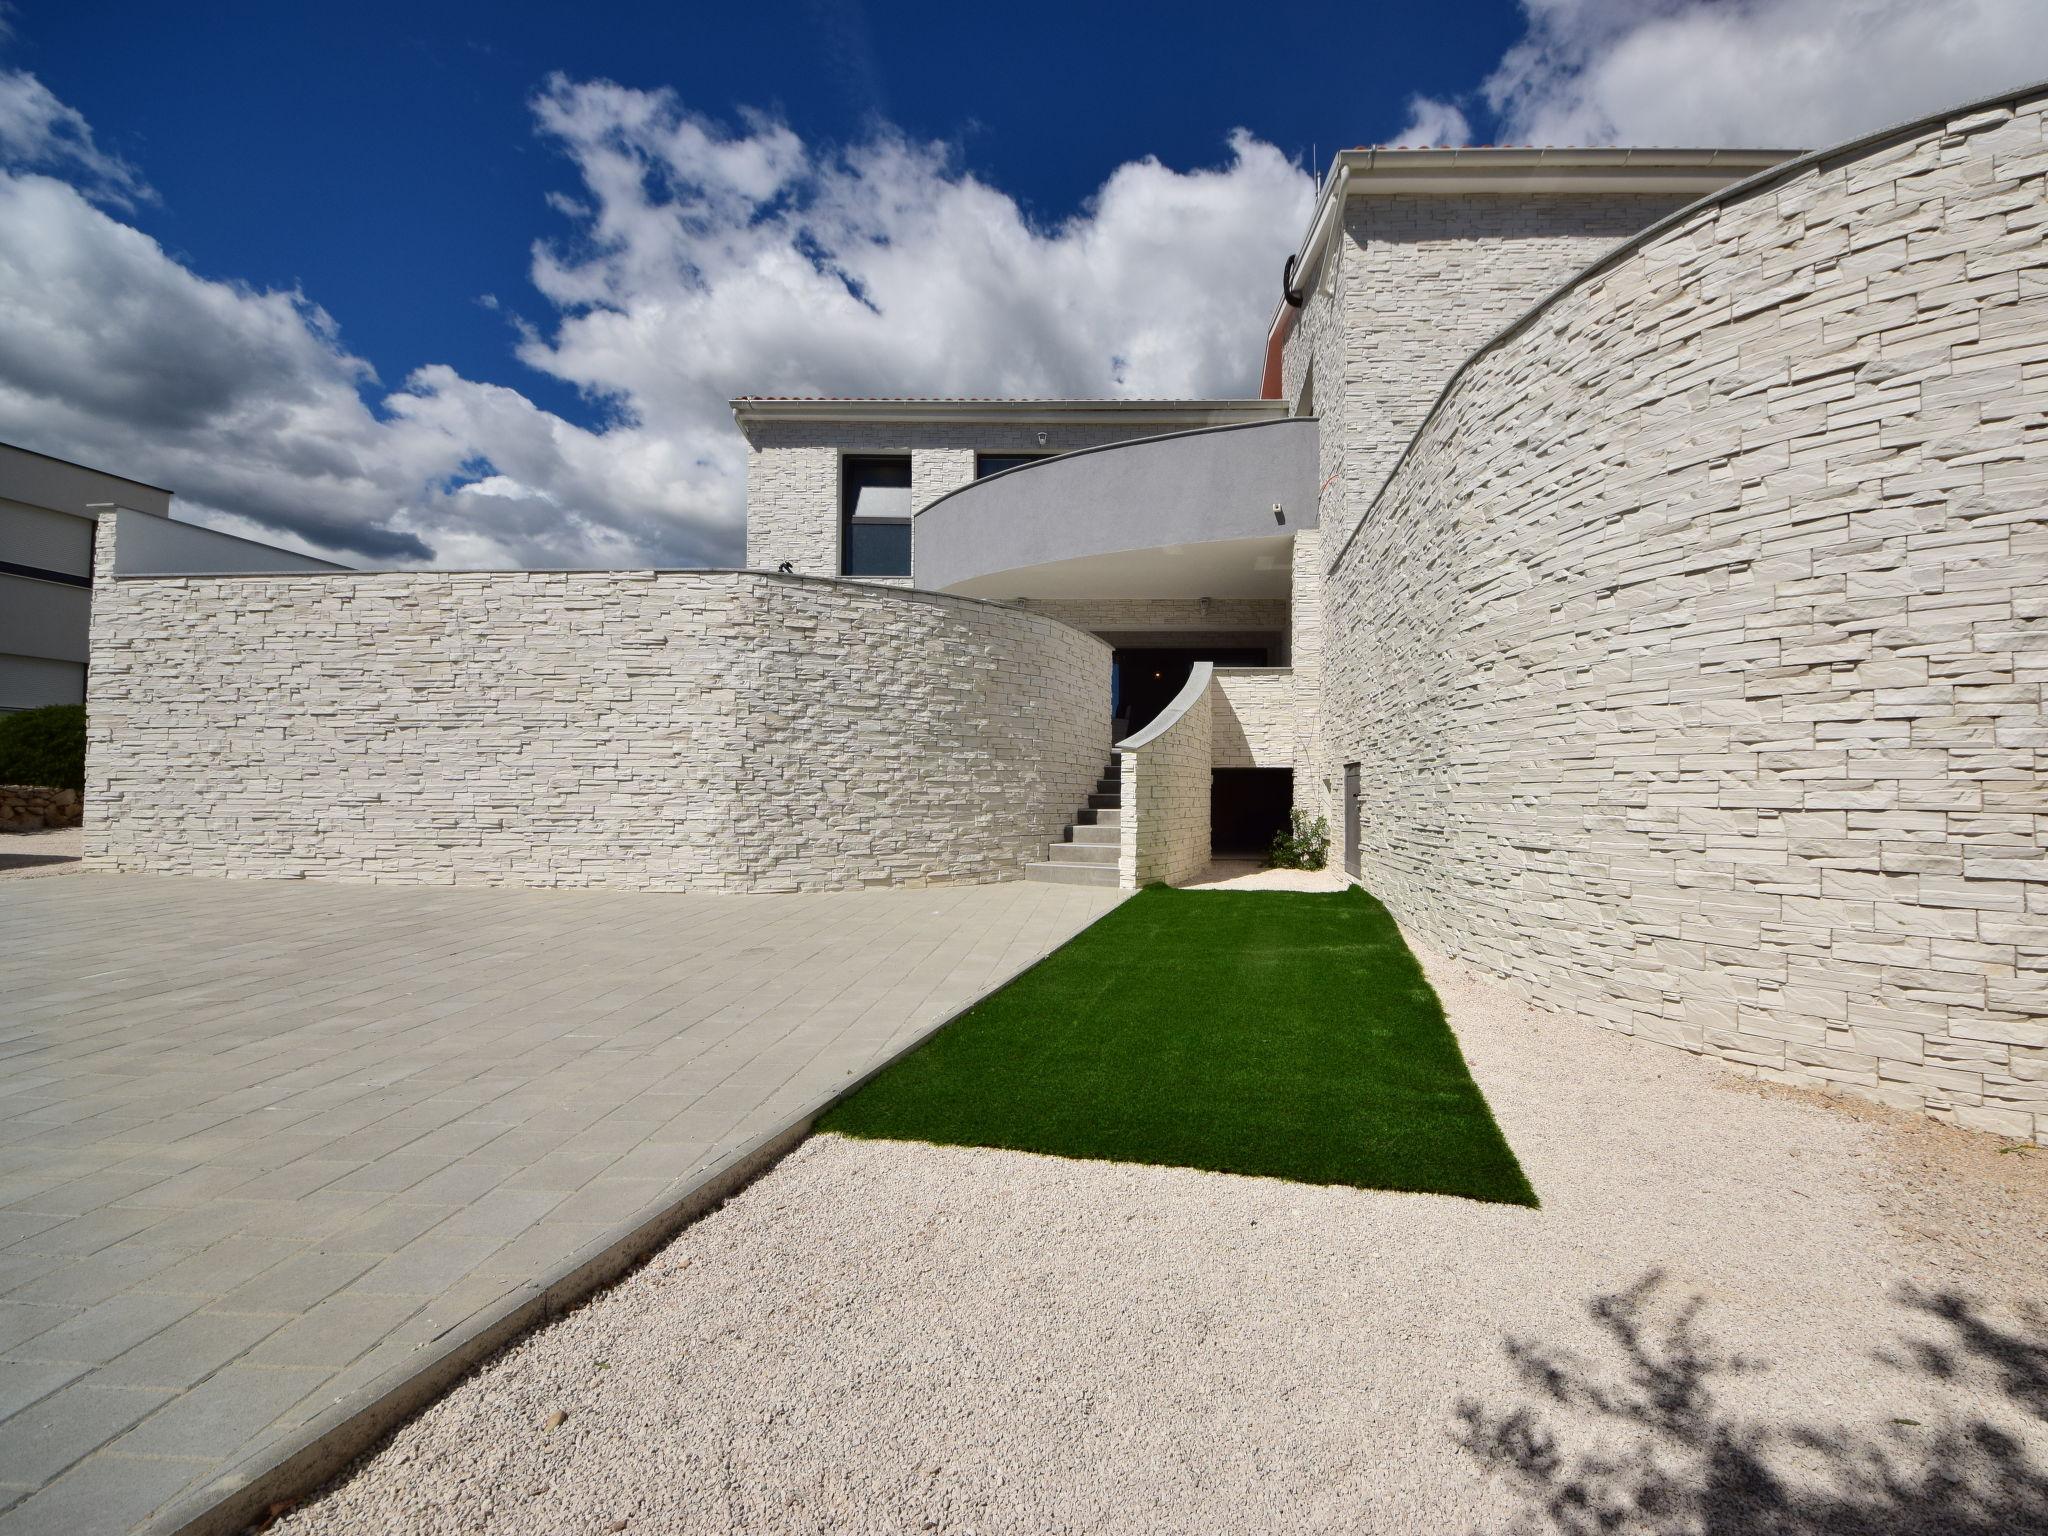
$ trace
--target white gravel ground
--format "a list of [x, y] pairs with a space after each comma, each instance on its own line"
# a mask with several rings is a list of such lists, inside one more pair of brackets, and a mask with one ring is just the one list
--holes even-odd
[[82, 849], [82, 829], [71, 828], [0, 834], [0, 879], [17, 879], [75, 872], [79, 868]]
[[[1982, 1299], [1982, 1319], [2013, 1330], [2048, 1261], [2048, 1157], [1892, 1113], [1754, 1088], [1716, 1066], [1526, 1009], [1507, 991], [1425, 957], [1480, 1081], [1545, 1204], [1538, 1210], [1009, 1153], [816, 1138], [618, 1288], [497, 1358], [320, 1499], [282, 1522], [289, 1532], [1485, 1532], [1557, 1528], [1670, 1533], [2028, 1531], [2048, 1521], [2048, 1331], [1992, 1369], [1959, 1329], [1907, 1301], [1906, 1286], [1958, 1287]], [[1770, 1521], [1742, 1504], [1754, 1459], [1784, 1477]], [[1505, 1347], [1517, 1340], [1561, 1359], [1519, 1370]], [[1946, 1381], [1910, 1341], [1947, 1346]], [[1955, 1433], [1980, 1417], [2011, 1441]], [[1603, 1413], [1579, 1390], [1590, 1381], [1613, 1393]], [[1640, 1306], [1588, 1307], [1640, 1286]]]
[[1267, 868], [1260, 859], [1218, 859], [1212, 861], [1197, 878], [1183, 883], [1183, 888], [1195, 889], [1337, 891], [1348, 883], [1341, 871], [1328, 869], [1317, 871]]

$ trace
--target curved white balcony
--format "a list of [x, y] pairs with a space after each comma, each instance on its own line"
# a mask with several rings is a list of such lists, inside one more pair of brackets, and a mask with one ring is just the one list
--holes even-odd
[[955, 490], [922, 508], [913, 519], [912, 578], [916, 587], [989, 598], [1284, 597], [1289, 591], [1293, 534], [1317, 525], [1317, 420], [1304, 417], [1201, 429], [1073, 452], [1003, 472]]

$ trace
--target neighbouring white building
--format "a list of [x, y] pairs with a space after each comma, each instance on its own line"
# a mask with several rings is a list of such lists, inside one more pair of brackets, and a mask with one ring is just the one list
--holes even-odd
[[0, 442], [0, 713], [86, 701], [95, 530], [100, 510], [120, 507], [163, 522], [161, 529], [140, 523], [130, 551], [138, 570], [177, 568], [175, 553], [198, 547], [235, 552], [227, 569], [342, 569], [337, 564], [171, 521], [172, 491]]
[[1725, 150], [1357, 150], [1338, 156], [1277, 288], [1259, 399], [1202, 401], [742, 398], [733, 405], [748, 446], [748, 571], [143, 574], [127, 558], [154, 518], [102, 518], [94, 612], [85, 849], [93, 866], [223, 875], [753, 891], [1041, 877], [1130, 886], [1193, 875], [1217, 848], [1256, 844], [1289, 805], [1330, 818], [1340, 861], [1424, 944], [1513, 977], [1537, 1001], [1776, 1079], [1840, 1086], [1988, 1130], [2048, 1136], [2048, 88], [2034, 86], [1806, 156]]

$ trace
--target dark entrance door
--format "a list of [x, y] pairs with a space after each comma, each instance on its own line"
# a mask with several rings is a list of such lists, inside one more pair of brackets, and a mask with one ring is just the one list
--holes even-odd
[[1293, 772], [1289, 769], [1212, 769], [1211, 806], [1211, 852], [1216, 855], [1267, 855], [1277, 834], [1287, 828], [1293, 801]]
[[1360, 845], [1360, 765], [1355, 762], [1344, 765], [1344, 838], [1343, 861], [1347, 874], [1355, 878], [1361, 874]]
[[1117, 649], [1113, 655], [1117, 717], [1128, 721], [1123, 729], [1127, 735], [1146, 727], [1171, 702], [1185, 684], [1195, 662], [1206, 659], [1218, 666], [1267, 666], [1268, 651], [1265, 647], [1205, 648], [1149, 648]]

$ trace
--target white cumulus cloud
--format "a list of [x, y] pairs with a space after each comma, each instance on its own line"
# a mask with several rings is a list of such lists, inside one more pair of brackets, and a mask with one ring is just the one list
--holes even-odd
[[[1726, 146], [1819, 148], [1955, 104], [2048, 77], [2048, 6], [2041, 0], [1522, 0], [1527, 29], [1464, 105], [1483, 103], [1495, 120], [1495, 141], [1555, 145]], [[1458, 103], [1423, 99], [1410, 113], [1416, 123], [1433, 110], [1458, 111]]]
[[[34, 75], [19, 71], [0, 71], [0, 163], [19, 167], [48, 169], [70, 174], [91, 196], [128, 209], [136, 203], [155, 201], [156, 194], [129, 163], [99, 147], [83, 114], [59, 101]], [[5, 16], [0, 14], [0, 42], [6, 41]]]
[[1408, 121], [1390, 143], [1406, 147], [1458, 147], [1470, 144], [1473, 139], [1472, 128], [1464, 111], [1453, 103], [1421, 95], [1410, 97]]
[[309, 295], [200, 278], [118, 214], [148, 191], [136, 172], [94, 147], [88, 124], [26, 76], [28, 86], [0, 99], [0, 437], [174, 487], [186, 516], [362, 561], [459, 565], [737, 564], [743, 552], [743, 453], [726, 401], [737, 393], [1231, 394], [1251, 391], [1281, 261], [1298, 236], [1313, 193], [1306, 175], [1273, 147], [1238, 132], [1218, 168], [1181, 172], [1147, 158], [1116, 167], [1080, 213], [1050, 227], [1033, 224], [1012, 197], [963, 170], [948, 150], [882, 129], [857, 145], [817, 147], [765, 114], [722, 125], [687, 109], [669, 92], [553, 77], [534, 100], [536, 130], [574, 166], [578, 192], [552, 201], [563, 232], [534, 246], [531, 275], [549, 310], [514, 321], [518, 357], [600, 402], [605, 421], [593, 431], [543, 409], [519, 391], [427, 363], [390, 388], [344, 344], [345, 328]]

